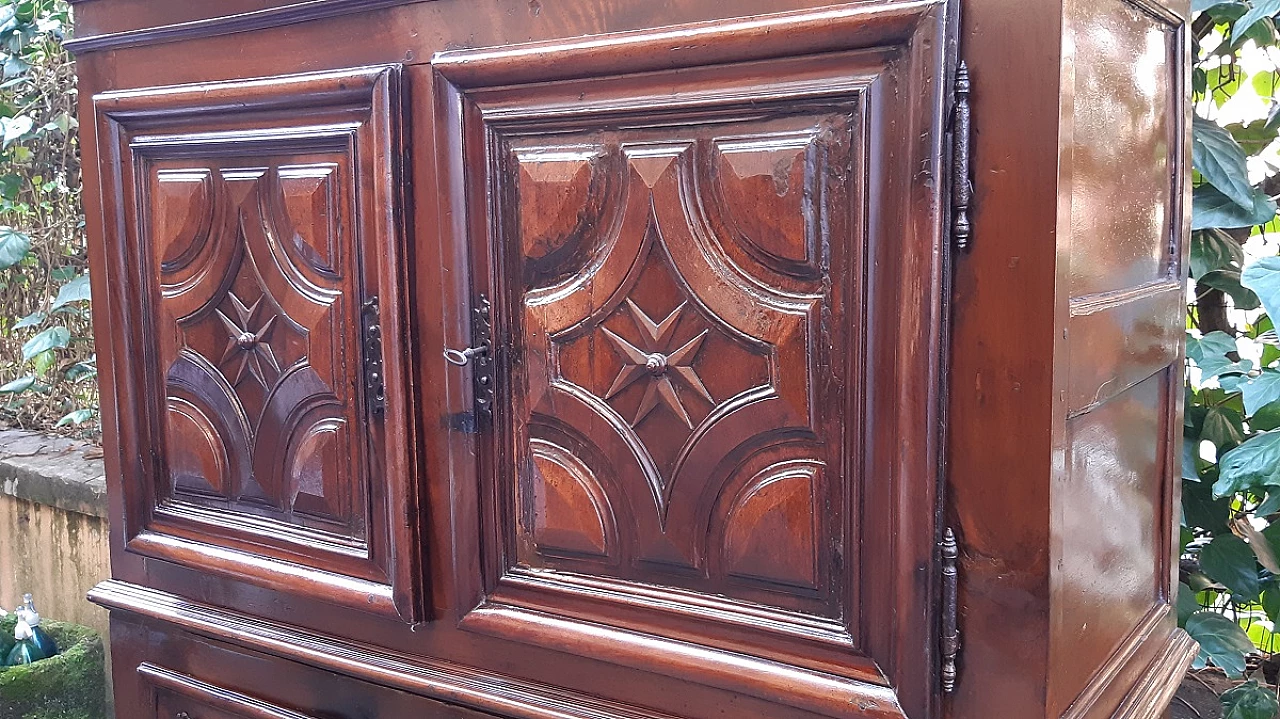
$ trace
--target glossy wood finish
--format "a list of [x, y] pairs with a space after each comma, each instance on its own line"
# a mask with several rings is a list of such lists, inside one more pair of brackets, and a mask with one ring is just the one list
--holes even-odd
[[[1183, 235], [1180, 19], [1176, 13], [1126, 0], [1006, 3], [997, 0], [741, 1], [428, 2], [83, 0], [77, 3], [85, 155], [99, 159], [86, 187], [109, 436], [114, 577], [91, 597], [113, 610], [114, 684], [125, 715], [209, 717], [504, 716], [508, 717], [1156, 717], [1190, 648], [1167, 621], [1174, 402], [1167, 399], [1179, 355], [1171, 291]], [[973, 70], [972, 253], [952, 255], [951, 113], [958, 43]], [[958, 536], [962, 653], [956, 695], [941, 693], [942, 535], [949, 523]], [[1088, 602], [1092, 563], [1117, 593], [1106, 612]], [[1144, 85], [1126, 89], [1116, 64], [1140, 47]], [[461, 368], [443, 358], [474, 343], [478, 309], [493, 329]], [[1132, 114], [1123, 142], [1096, 144], [1109, 115]], [[1117, 519], [1085, 538], [1074, 523], [1111, 512]], [[1000, 84], [1022, 73], [1017, 113]]]
[[[1168, 678], [1181, 675], [1195, 646], [1175, 627], [1168, 604], [1176, 499], [1180, 368], [1182, 254], [1187, 234], [1186, 106], [1187, 4], [1121, 0], [966, 4], [962, 48], [975, 77], [974, 103], [976, 200], [974, 249], [955, 263], [949, 409], [948, 508], [960, 536], [964, 676], [952, 706], [955, 717], [988, 717], [987, 697], [997, 695], [1006, 716], [1160, 716], [1168, 700]], [[1004, 111], [1004, 88], [1031, 85], [1043, 91], [1020, 94], [1016, 114]], [[1004, 43], [974, 42], [986, 32], [1011, 39]], [[996, 87], [984, 81], [994, 73], [1002, 78]], [[991, 431], [1016, 424], [1023, 432]]]
[[[1070, 108], [1059, 143], [1071, 159], [1060, 168], [1060, 180], [1070, 184], [1070, 243], [1059, 247], [1059, 281], [1069, 296], [1064, 347], [1067, 377], [1065, 436], [1066, 464], [1054, 481], [1053, 549], [1055, 610], [1050, 623], [1060, 654], [1074, 656], [1072, 662], [1051, 661], [1050, 710], [1080, 717], [1107, 705], [1112, 697], [1092, 699], [1094, 675], [1106, 678], [1113, 657], [1123, 655], [1130, 645], [1157, 644], [1144, 652], [1159, 651], [1160, 633], [1144, 636], [1144, 625], [1155, 615], [1169, 627], [1170, 577], [1175, 574], [1176, 532], [1168, 517], [1177, 516], [1176, 489], [1180, 484], [1179, 428], [1182, 424], [1182, 362], [1178, 339], [1184, 328], [1184, 195], [1190, 179], [1176, 168], [1185, 167], [1187, 42], [1182, 15], [1158, 4], [1139, 0], [1078, 0], [1069, 4], [1066, 17], [1074, 74]], [[1058, 217], [1068, 212], [1062, 198]]]
[[[685, 71], [635, 75], [668, 41], [645, 33], [617, 36], [608, 49], [567, 42], [510, 51], [446, 52], [432, 62], [444, 82], [440, 112], [459, 116], [452, 178], [474, 277], [457, 297], [485, 295], [493, 300], [499, 382], [493, 432], [481, 434], [477, 463], [455, 462], [454, 475], [480, 474], [478, 499], [455, 495], [455, 508], [479, 503], [481, 522], [462, 535], [481, 534], [480, 576], [459, 575], [459, 587], [486, 600], [462, 626], [561, 647], [570, 633], [591, 639], [600, 623], [640, 633], [617, 638], [620, 661], [663, 674], [682, 671], [648, 649], [648, 635], [685, 640], [793, 663], [871, 685], [932, 671], [933, 582], [902, 583], [930, 555], [936, 529], [920, 505], [936, 497], [935, 407], [924, 389], [939, 383], [942, 230], [940, 184], [911, 186], [913, 170], [941, 177], [944, 5], [888, 6], [697, 27], [702, 51], [684, 50]], [[815, 679], [805, 704], [831, 712], [853, 695], [877, 704], [879, 690], [850, 683], [838, 691]], [[716, 682], [743, 692], [780, 691], [762, 676], [742, 686], [731, 664], [713, 660], [726, 674]], [[827, 39], [835, 52], [818, 57], [786, 58], [799, 40]], [[904, 435], [921, 438], [909, 459], [890, 449]], [[453, 455], [470, 457], [471, 436], [456, 434]], [[568, 67], [585, 78], [545, 87]], [[927, 699], [900, 682], [918, 714]], [[566, 620], [550, 628], [546, 613]]]
[[105, 159], [114, 170], [103, 177], [112, 232], [107, 247], [120, 263], [108, 270], [107, 312], [130, 315], [130, 327], [117, 338], [132, 361], [117, 401], [140, 410], [120, 447], [133, 481], [124, 485], [129, 549], [283, 587], [294, 577], [305, 579], [311, 591], [361, 608], [415, 615], [415, 537], [403, 530], [411, 493], [407, 449], [413, 426], [405, 411], [404, 368], [392, 361], [374, 384], [366, 382], [365, 364], [399, 354], [400, 332], [379, 340], [382, 325], [400, 327], [398, 162], [391, 150], [399, 135], [398, 72], [386, 67], [295, 77], [286, 82], [228, 83], [197, 88], [99, 93], [93, 100]]

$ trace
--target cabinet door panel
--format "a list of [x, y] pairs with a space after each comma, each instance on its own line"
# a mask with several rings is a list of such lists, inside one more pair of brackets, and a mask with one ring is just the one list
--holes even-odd
[[[839, 618], [844, 607], [845, 494], [853, 490], [828, 471], [845, 463], [845, 414], [850, 354], [831, 352], [834, 347], [855, 347], [850, 286], [838, 281], [824, 293], [829, 278], [856, 279], [858, 258], [843, 245], [831, 246], [831, 270], [805, 265], [807, 233], [845, 235], [853, 218], [840, 180], [857, 172], [861, 153], [850, 146], [861, 115], [855, 101], [845, 111], [655, 131], [558, 135], [552, 148], [541, 137], [507, 139], [498, 149], [508, 160], [493, 182], [513, 198], [561, 193], [541, 186], [540, 177], [581, 176], [611, 189], [601, 216], [580, 218], [581, 229], [564, 234], [580, 247], [556, 258], [537, 249], [550, 235], [535, 236], [548, 203], [515, 200], [514, 232], [520, 237], [521, 255], [503, 259], [522, 266], [523, 287], [509, 287], [511, 330], [521, 352], [508, 392], [518, 454], [513, 459], [515, 560], [520, 567], [560, 569], [633, 581], [661, 583]], [[800, 261], [769, 255], [741, 229], [775, 217], [798, 226], [798, 237], [754, 226]], [[732, 193], [771, 195], [769, 204], [750, 199], [726, 201]], [[832, 402], [815, 401], [825, 388]]]
[[[469, 283], [453, 310], [458, 319], [487, 304], [494, 341], [474, 391], [481, 400], [476, 434], [455, 434], [454, 473], [478, 477], [478, 494], [456, 496], [460, 547], [479, 547], [458, 581], [467, 629], [577, 651], [585, 645], [627, 666], [687, 677], [674, 640], [708, 650], [693, 673], [708, 684], [750, 692], [827, 713], [856, 700], [872, 716], [894, 716], [899, 702], [925, 717], [933, 700], [918, 676], [900, 697], [885, 689], [899, 671], [934, 672], [929, 641], [936, 490], [936, 393], [941, 331], [941, 105], [947, 74], [946, 7], [886, 3], [549, 45], [437, 55], [438, 115], [448, 118], [438, 144], [447, 149], [454, 237], [471, 261]], [[802, 666], [795, 679], [770, 678], [757, 660]], [[814, 54], [793, 57], [791, 49], [814, 41], [832, 43]], [[728, 677], [740, 660], [762, 672]], [[675, 70], [649, 64], [673, 51]]]
[[316, 594], [364, 608], [413, 616], [414, 546], [397, 515], [411, 507], [407, 447], [411, 432], [399, 367], [382, 359], [400, 357], [400, 325], [398, 163], [390, 149], [400, 129], [397, 69], [369, 68], [327, 74], [109, 93], [97, 97], [106, 189], [119, 197], [108, 249], [114, 258], [110, 301], [126, 316], [124, 336], [113, 338], [123, 356], [135, 357], [129, 381], [118, 383], [119, 405], [140, 412], [122, 424], [122, 445], [140, 449], [126, 465], [146, 481], [126, 484], [129, 549], [293, 591]]

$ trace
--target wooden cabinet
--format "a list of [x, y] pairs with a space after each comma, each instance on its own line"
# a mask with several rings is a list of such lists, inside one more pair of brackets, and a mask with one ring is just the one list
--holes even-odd
[[113, 578], [90, 595], [111, 610], [114, 677], [120, 716], [198, 719], [400, 716], [674, 719], [738, 717], [1158, 717], [1194, 647], [1173, 625], [1169, 604], [1176, 476], [1186, 179], [1185, 5], [1133, 0], [938, 0], [671, 2], [237, 0], [229, 3], [81, 0], [76, 5], [83, 139], [113, 525]]

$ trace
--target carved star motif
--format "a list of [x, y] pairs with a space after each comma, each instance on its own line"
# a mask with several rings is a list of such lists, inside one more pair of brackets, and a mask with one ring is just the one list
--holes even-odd
[[685, 303], [680, 304], [668, 317], [657, 323], [628, 298], [625, 304], [641, 333], [643, 349], [637, 347], [605, 327], [601, 328], [626, 363], [607, 392], [605, 399], [610, 399], [643, 377], [648, 377], [648, 384], [632, 426], [637, 426], [662, 402], [691, 429], [695, 426], [679, 397], [672, 381], [673, 376], [678, 377], [690, 388], [709, 402], [715, 401], [691, 365], [709, 331], [705, 330], [695, 337], [674, 350], [670, 349], [675, 329]]
[[276, 315], [272, 314], [264, 319], [262, 315], [266, 313], [264, 297], [260, 297], [251, 307], [247, 307], [241, 299], [233, 292], [228, 294], [236, 318], [232, 319], [220, 310], [215, 311], [229, 333], [228, 344], [218, 365], [230, 379], [233, 386], [238, 386], [247, 372], [265, 388], [271, 387], [280, 373], [280, 367], [272, 349], [266, 340], [276, 321]]

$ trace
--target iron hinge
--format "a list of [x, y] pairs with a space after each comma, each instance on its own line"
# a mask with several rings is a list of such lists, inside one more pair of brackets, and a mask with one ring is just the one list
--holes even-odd
[[972, 240], [972, 228], [970, 218], [970, 210], [973, 192], [973, 185], [970, 161], [971, 157], [971, 145], [970, 76], [966, 62], [960, 61], [955, 78], [952, 126], [951, 203], [951, 234], [954, 247], [961, 252], [970, 248]]
[[492, 343], [491, 305], [487, 297], [481, 293], [472, 309], [472, 329], [471, 346], [463, 350], [447, 349], [444, 353], [446, 360], [452, 364], [461, 367], [470, 367], [472, 372], [473, 394], [477, 418], [486, 418], [491, 417], [494, 399], [494, 391]]
[[940, 643], [941, 665], [941, 688], [944, 693], [949, 694], [954, 691], [957, 681], [957, 662], [960, 646], [960, 634], [958, 628], [958, 582], [957, 561], [959, 553], [957, 540], [952, 529], [946, 528], [941, 545], [941, 588], [942, 610]]
[[364, 302], [362, 314], [364, 353], [364, 372], [366, 399], [370, 413], [376, 416], [382, 416], [385, 412], [385, 385], [383, 359], [383, 347], [379, 301], [376, 295]]

